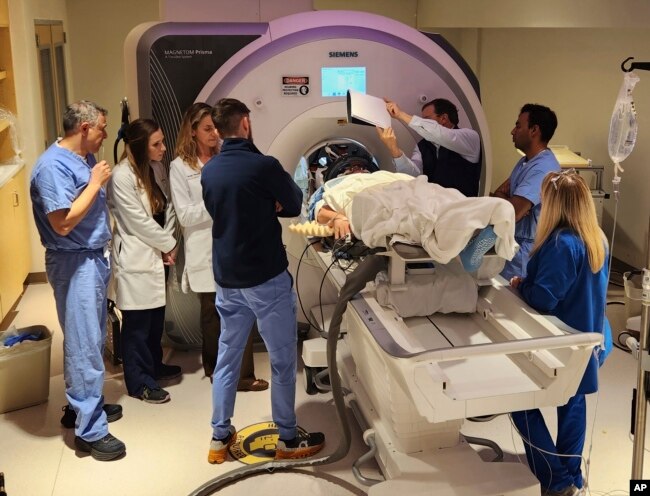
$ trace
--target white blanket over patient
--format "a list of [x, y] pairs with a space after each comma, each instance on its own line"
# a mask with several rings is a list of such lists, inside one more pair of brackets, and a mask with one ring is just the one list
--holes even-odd
[[403, 236], [408, 242], [421, 245], [433, 259], [441, 263], [447, 263], [459, 254], [477, 230], [493, 224], [497, 240], [495, 246], [496, 254], [508, 260], [512, 259], [518, 247], [514, 239], [515, 213], [511, 203], [503, 199], [491, 197], [466, 197], [457, 190], [443, 187], [427, 182], [427, 176], [414, 177], [383, 171], [370, 174], [358, 174], [349, 176], [332, 188], [326, 190], [323, 196], [324, 203], [337, 211], [343, 211], [350, 221], [352, 233], [370, 247], [386, 247], [387, 239], [396, 234]]

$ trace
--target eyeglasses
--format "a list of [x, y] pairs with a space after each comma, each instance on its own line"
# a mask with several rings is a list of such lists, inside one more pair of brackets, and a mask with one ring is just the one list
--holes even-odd
[[574, 175], [578, 175], [578, 173], [575, 168], [569, 168], [571, 169], [566, 169], [559, 173], [549, 181], [553, 184], [553, 185], [556, 191], [558, 190], [557, 182], [559, 178]]

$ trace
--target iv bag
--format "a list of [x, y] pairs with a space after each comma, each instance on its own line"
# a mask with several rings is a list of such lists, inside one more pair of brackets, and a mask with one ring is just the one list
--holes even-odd
[[632, 92], [636, 84], [641, 79], [633, 72], [626, 73], [617, 98], [611, 119], [608, 143], [608, 150], [611, 160], [617, 165], [628, 157], [635, 145], [637, 134], [637, 128], [636, 113], [632, 97]]

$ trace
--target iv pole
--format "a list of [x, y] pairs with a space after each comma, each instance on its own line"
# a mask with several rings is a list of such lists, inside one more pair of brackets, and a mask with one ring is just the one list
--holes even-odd
[[635, 420], [632, 468], [631, 480], [643, 479], [643, 469], [647, 406], [646, 385], [649, 379], [650, 361], [650, 352], [648, 345], [650, 329], [650, 223], [649, 223], [647, 245], [647, 253], [646, 266], [643, 270], [642, 283], [642, 309], [640, 331], [639, 355]]
[[[637, 386], [637, 393], [635, 409], [635, 423], [631, 479], [636, 480], [643, 478], [643, 467], [645, 443], [647, 408], [647, 400], [646, 385], [650, 380], [650, 351], [648, 344], [650, 337], [650, 218], [648, 231], [646, 268], [643, 269], [642, 282], [642, 310], [640, 330], [639, 356]], [[650, 70], [650, 62], [631, 62], [627, 69], [624, 64], [634, 59], [629, 57], [621, 63], [621, 71], [630, 72], [635, 69]]]

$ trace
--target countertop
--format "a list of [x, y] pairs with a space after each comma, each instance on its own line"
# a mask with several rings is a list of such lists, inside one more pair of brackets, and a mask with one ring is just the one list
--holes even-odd
[[0, 164], [0, 188], [4, 186], [7, 183], [24, 167], [24, 162], [19, 164]]

